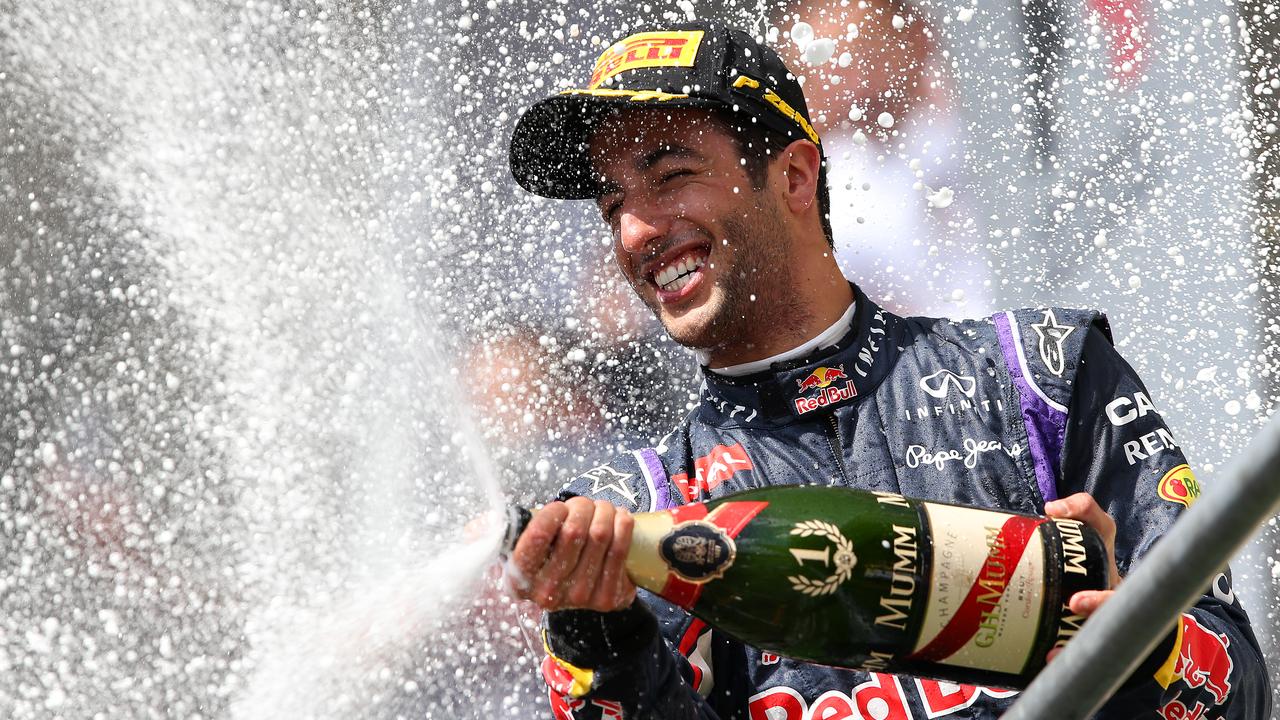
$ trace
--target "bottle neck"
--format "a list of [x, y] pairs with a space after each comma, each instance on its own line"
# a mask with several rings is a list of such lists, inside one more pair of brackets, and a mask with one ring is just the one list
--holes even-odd
[[528, 509], [517, 506], [509, 506], [506, 511], [507, 515], [506, 528], [502, 542], [500, 551], [503, 557], [508, 557], [512, 553], [519, 538], [531, 520], [532, 514]]

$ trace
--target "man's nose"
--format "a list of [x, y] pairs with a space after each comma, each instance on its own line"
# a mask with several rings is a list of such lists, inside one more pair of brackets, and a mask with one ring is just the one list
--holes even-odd
[[619, 221], [619, 238], [622, 248], [631, 254], [642, 254], [649, 250], [655, 241], [659, 240], [666, 234], [668, 221], [657, 214], [638, 209], [629, 208], [622, 210]]

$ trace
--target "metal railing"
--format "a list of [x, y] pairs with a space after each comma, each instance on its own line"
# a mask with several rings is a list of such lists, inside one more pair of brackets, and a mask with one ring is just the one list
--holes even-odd
[[1212, 483], [1212, 488], [1182, 516], [1124, 580], [1113, 597], [1086, 622], [1080, 632], [1033, 682], [1004, 716], [1005, 720], [1035, 720], [1052, 717], [1058, 720], [1074, 720], [1090, 716], [1107, 700], [1171, 628], [1175, 617], [1194, 603], [1237, 551], [1280, 504], [1280, 418], [1273, 418], [1257, 434], [1249, 445]]

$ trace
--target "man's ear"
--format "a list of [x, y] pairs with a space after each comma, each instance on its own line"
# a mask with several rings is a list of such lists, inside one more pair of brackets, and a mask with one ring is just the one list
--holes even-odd
[[785, 198], [789, 209], [796, 215], [802, 214], [817, 202], [819, 178], [821, 166], [821, 154], [817, 146], [808, 140], [796, 140], [787, 146], [779, 159], [782, 163], [785, 181]]

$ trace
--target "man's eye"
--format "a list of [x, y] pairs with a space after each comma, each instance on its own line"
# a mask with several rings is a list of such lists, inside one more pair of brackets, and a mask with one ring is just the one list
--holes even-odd
[[612, 223], [620, 207], [620, 203], [615, 202], [605, 204], [601, 208], [601, 217], [607, 222]]
[[692, 170], [686, 169], [676, 169], [678, 170], [673, 170], [666, 173], [661, 177], [661, 182], [665, 183], [671, 180], [684, 176], [690, 176], [694, 174]]

